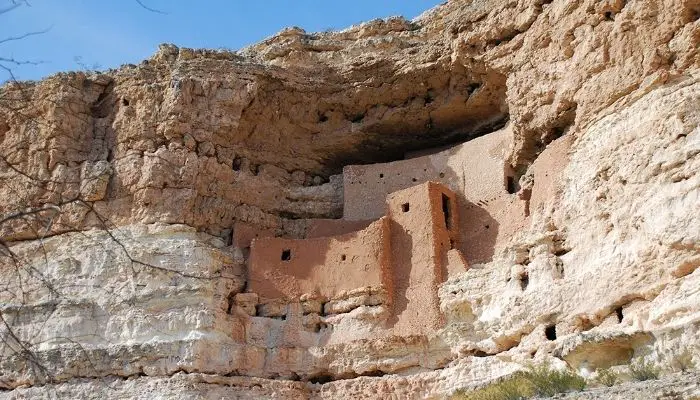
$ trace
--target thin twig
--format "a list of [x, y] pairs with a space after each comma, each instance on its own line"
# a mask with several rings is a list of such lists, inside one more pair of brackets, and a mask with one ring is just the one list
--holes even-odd
[[163, 11], [153, 8], [150, 7], [146, 5], [140, 0], [135, 0], [141, 7], [151, 12], [160, 14], [165, 15], [167, 15], [167, 13]]
[[28, 37], [39, 35], [48, 32], [53, 27], [48, 27], [48, 28], [38, 31], [27, 32], [27, 33], [17, 36], [10, 36], [3, 39], [0, 39], [0, 44], [2, 44], [8, 42], [20, 40], [24, 39]]

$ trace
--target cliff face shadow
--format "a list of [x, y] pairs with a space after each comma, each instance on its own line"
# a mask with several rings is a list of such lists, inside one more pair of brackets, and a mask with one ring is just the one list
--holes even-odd
[[397, 323], [402, 312], [407, 309], [409, 301], [407, 293], [411, 283], [410, 280], [412, 265], [411, 259], [413, 252], [413, 241], [411, 236], [402, 225], [392, 220], [390, 223], [391, 239], [391, 262], [392, 270], [391, 275], [393, 295], [391, 299], [392, 303], [391, 309], [392, 309], [391, 315], [387, 321], [387, 326], [393, 326]]
[[[463, 254], [468, 264], [483, 263], [491, 261], [493, 257], [499, 230], [499, 223], [489, 212], [485, 207], [489, 204], [488, 200], [473, 203], [466, 198], [465, 193], [471, 189], [466, 186], [464, 176], [471, 172], [466, 170], [458, 171], [448, 164], [442, 165], [441, 181], [452, 189], [457, 196], [459, 242], [455, 245]], [[504, 187], [504, 195], [506, 194]]]
[[459, 213], [459, 235], [460, 239], [457, 247], [463, 254], [466, 260], [470, 264], [483, 263], [490, 262], [493, 258], [497, 239], [499, 231], [499, 224], [485, 208], [480, 206], [465, 199], [461, 194], [458, 199]]

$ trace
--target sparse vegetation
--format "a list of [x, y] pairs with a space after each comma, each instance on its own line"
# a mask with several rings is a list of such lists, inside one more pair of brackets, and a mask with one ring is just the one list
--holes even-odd
[[630, 380], [639, 381], [657, 380], [664, 370], [685, 372], [697, 369], [692, 353], [685, 351], [674, 355], [669, 365], [663, 368], [653, 362], [639, 358], [628, 364], [629, 374], [613, 368], [598, 369], [595, 379], [588, 382], [581, 376], [570, 370], [559, 370], [551, 368], [548, 364], [533, 366], [528, 370], [519, 372], [475, 390], [459, 392], [453, 399], [458, 400], [517, 400], [535, 398], [547, 398], [562, 393], [584, 390], [588, 383], [611, 387]]
[[577, 374], [568, 370], [563, 370], [551, 369], [547, 364], [543, 364], [532, 369], [528, 378], [534, 385], [535, 395], [544, 396], [552, 396], [558, 393], [562, 393], [572, 391], [582, 391], [586, 386], [586, 382], [584, 378]]
[[619, 374], [609, 368], [599, 370], [597, 376], [596, 381], [602, 385], [609, 387], [613, 386], [621, 381]]
[[675, 353], [670, 363], [670, 369], [673, 371], [689, 372], [688, 371], [696, 370], [697, 366], [693, 360], [693, 355], [690, 351], [686, 351], [679, 353]]
[[473, 391], [461, 393], [455, 397], [460, 400], [518, 400], [530, 396], [532, 392], [531, 388], [531, 384], [527, 379], [525, 373], [517, 373], [505, 379]]
[[554, 396], [555, 394], [582, 390], [587, 386], [584, 378], [573, 372], [566, 370], [559, 370], [553, 369], [547, 364], [532, 367], [529, 371], [516, 373], [505, 379], [476, 390], [460, 393], [455, 399], [468, 400], [514, 400], [531, 398], [536, 396], [549, 397]]
[[630, 364], [630, 374], [633, 379], [637, 381], [641, 381], [654, 380], [659, 378], [660, 370], [651, 362], [643, 360], [639, 360]]

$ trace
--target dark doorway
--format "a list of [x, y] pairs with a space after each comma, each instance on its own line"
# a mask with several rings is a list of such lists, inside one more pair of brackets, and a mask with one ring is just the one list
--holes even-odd
[[291, 250], [287, 249], [286, 249], [282, 251], [281, 258], [282, 261], [290, 261], [291, 259]]
[[445, 222], [445, 226], [449, 231], [451, 228], [451, 218], [452, 212], [451, 207], [450, 198], [443, 193], [442, 196], [442, 209], [444, 217]]

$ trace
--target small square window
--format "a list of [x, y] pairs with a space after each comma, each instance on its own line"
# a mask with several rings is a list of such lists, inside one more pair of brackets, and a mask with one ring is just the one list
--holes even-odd
[[409, 203], [406, 203], [402, 204], [401, 208], [403, 212], [409, 212], [410, 208], [410, 207]]
[[290, 249], [286, 249], [282, 251], [281, 258], [282, 261], [290, 261], [291, 259], [291, 251]]

